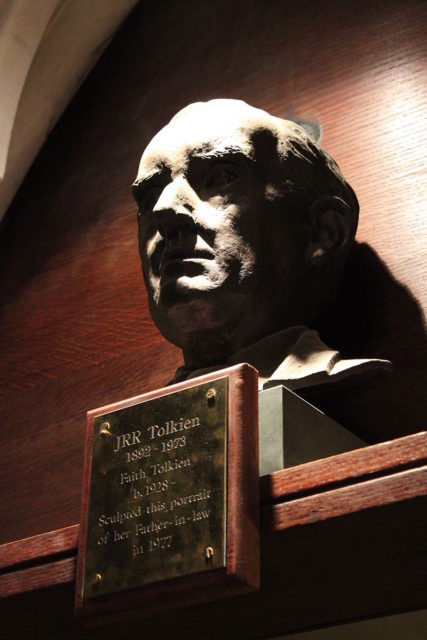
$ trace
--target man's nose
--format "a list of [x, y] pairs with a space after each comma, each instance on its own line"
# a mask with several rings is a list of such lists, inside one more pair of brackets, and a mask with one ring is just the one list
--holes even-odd
[[164, 237], [174, 235], [184, 228], [191, 228], [194, 224], [194, 220], [193, 213], [197, 205], [198, 199], [197, 195], [184, 177], [179, 177], [174, 180], [165, 187], [162, 192], [153, 209], [159, 231]]

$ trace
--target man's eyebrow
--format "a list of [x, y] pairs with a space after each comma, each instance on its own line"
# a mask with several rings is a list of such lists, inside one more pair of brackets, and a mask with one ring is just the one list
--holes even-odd
[[138, 189], [138, 190], [148, 184], [154, 179], [160, 175], [160, 172], [157, 172], [150, 175], [146, 175], [141, 177], [137, 177], [133, 183], [132, 186], [133, 189]]
[[132, 188], [138, 190], [146, 185], [148, 185], [166, 173], [167, 173], [167, 167], [163, 165], [159, 165], [156, 169], [148, 173], [143, 174], [141, 177], [137, 177], [133, 183]]
[[191, 154], [190, 158], [201, 159], [208, 159], [223, 158], [237, 156], [243, 156], [250, 159], [250, 154], [249, 156], [248, 151], [239, 146], [229, 145], [231, 146], [218, 147], [211, 149], [195, 149]]

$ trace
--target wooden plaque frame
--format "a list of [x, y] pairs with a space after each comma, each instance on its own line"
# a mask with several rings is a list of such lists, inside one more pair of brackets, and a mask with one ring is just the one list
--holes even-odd
[[[75, 609], [76, 615], [90, 625], [102, 624], [109, 621], [139, 616], [189, 604], [213, 600], [259, 588], [259, 512], [258, 433], [258, 376], [256, 370], [248, 364], [241, 364], [90, 411], [87, 415], [87, 426], [77, 571]], [[83, 593], [89, 509], [89, 492], [92, 463], [92, 451], [94, 419], [99, 415], [118, 410], [224, 377], [228, 380], [227, 476], [226, 531], [225, 537], [226, 551], [225, 567], [179, 577], [94, 598], [84, 598]]]

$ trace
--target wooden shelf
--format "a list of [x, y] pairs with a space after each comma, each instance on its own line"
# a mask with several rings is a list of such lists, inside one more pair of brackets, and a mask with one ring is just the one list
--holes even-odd
[[[180, 634], [191, 637], [255, 638], [360, 618], [420, 608], [427, 604], [425, 585], [427, 549], [427, 432], [414, 435], [280, 471], [261, 478], [261, 588], [259, 592], [190, 608], [180, 612], [170, 611], [160, 627], [156, 616], [144, 618], [144, 630], [157, 638], [167, 637], [174, 626], [180, 625]], [[47, 614], [55, 629], [55, 638], [85, 637], [73, 619], [73, 610], [78, 524], [66, 528], [0, 546], [0, 590], [3, 627], [9, 630], [8, 638], [22, 637], [20, 610], [27, 607], [31, 609], [35, 635], [45, 626]], [[102, 638], [130, 637], [132, 623], [97, 631]]]

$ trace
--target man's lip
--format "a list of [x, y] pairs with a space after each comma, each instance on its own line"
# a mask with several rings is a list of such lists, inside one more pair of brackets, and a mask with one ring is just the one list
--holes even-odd
[[186, 261], [206, 259], [211, 259], [215, 256], [212, 252], [205, 250], [190, 251], [178, 250], [171, 250], [164, 253], [161, 259], [161, 269], [163, 269], [167, 266], [174, 263], [178, 263]]

